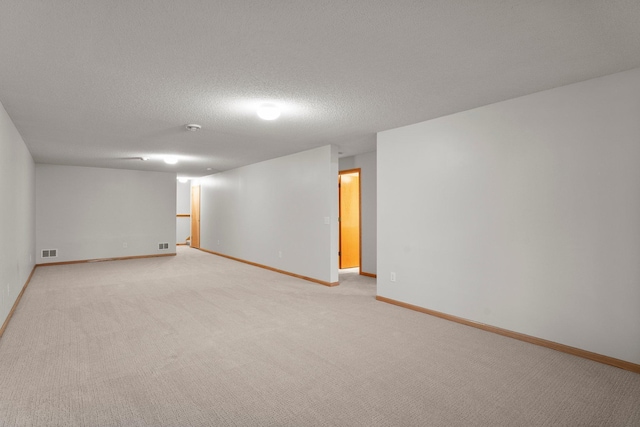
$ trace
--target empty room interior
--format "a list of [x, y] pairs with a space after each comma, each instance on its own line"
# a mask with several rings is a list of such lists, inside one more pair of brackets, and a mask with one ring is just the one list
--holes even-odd
[[0, 426], [263, 426], [640, 425], [640, 3], [636, 1], [291, 1], [165, 0], [133, 2], [2, 0], [0, 14]]

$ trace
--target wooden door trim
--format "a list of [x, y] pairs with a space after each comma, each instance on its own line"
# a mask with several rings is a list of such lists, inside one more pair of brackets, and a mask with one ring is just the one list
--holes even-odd
[[351, 169], [339, 171], [339, 175], [355, 173], [359, 173], [361, 172], [361, 168], [353, 168], [355, 169]]
[[[201, 235], [200, 227], [201, 219], [200, 215], [201, 211], [200, 207], [201, 205], [201, 186], [197, 185], [198, 186], [192, 186], [190, 191], [191, 199], [191, 230], [190, 243], [192, 247], [196, 248], [200, 248], [200, 233]], [[194, 212], [194, 191], [197, 191], [197, 212]], [[197, 234], [196, 238], [194, 238], [194, 228], [196, 228]], [[195, 222], [196, 227], [193, 226]]]
[[[354, 173], [358, 173], [358, 209], [359, 245], [359, 274], [362, 274], [362, 208], [361, 197], [362, 199], [361, 189], [362, 177], [361, 168], [354, 168], [341, 171], [339, 171], [339, 186], [340, 184], [340, 179], [341, 175], [345, 175]], [[342, 252], [342, 241], [341, 224], [339, 224], [339, 248]], [[340, 188], [338, 192], [339, 198], [339, 211], [338, 213], [340, 217], [341, 197]], [[339, 267], [340, 269], [341, 259], [339, 256]]]

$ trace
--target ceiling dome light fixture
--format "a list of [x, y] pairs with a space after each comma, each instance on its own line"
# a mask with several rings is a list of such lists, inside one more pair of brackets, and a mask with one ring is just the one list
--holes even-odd
[[177, 163], [178, 162], [178, 158], [175, 156], [167, 156], [164, 158], [164, 162], [172, 165]]
[[190, 179], [191, 178], [185, 177], [179, 177], [178, 180], [180, 183], [187, 183]]
[[274, 120], [279, 117], [281, 113], [280, 108], [273, 104], [261, 104], [257, 110], [257, 114], [261, 119], [266, 120]]
[[200, 130], [201, 128], [201, 126], [197, 124], [188, 124], [184, 127], [186, 127], [186, 130], [194, 132]]

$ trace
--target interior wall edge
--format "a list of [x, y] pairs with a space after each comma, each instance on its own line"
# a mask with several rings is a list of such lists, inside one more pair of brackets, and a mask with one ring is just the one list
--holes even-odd
[[640, 374], [640, 364], [638, 364], [604, 355], [536, 337], [478, 322], [444, 313], [426, 308], [385, 297], [377, 295], [376, 300], [440, 318], [493, 333], [551, 349], [583, 358], [609, 365]]
[[142, 255], [119, 257], [100, 258], [92, 259], [80, 260], [76, 260], [57, 262], [44, 263], [36, 264], [37, 267], [50, 266], [68, 265], [72, 264], [89, 263], [100, 262], [115, 261], [119, 261], [137, 259], [151, 258], [162, 257], [175, 256], [177, 255], [176, 251], [171, 253], [163, 254], [154, 254]]
[[319, 284], [329, 287], [334, 287], [339, 285], [339, 282], [330, 282], [301, 275], [283, 270], [265, 265], [253, 262], [221, 253], [209, 250], [201, 247], [196, 249], [214, 255], [219, 256], [239, 262], [265, 269], [282, 274], [290, 276], [308, 281]]
[[17, 308], [22, 297], [27, 287], [30, 282], [37, 267], [37, 265], [34, 265], [30, 274], [23, 287], [21, 291], [17, 297], [7, 317], [4, 322], [0, 328], [0, 338], [2, 337], [14, 313]]

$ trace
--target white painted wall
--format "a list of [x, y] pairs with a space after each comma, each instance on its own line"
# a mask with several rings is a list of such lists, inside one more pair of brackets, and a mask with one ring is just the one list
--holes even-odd
[[360, 183], [361, 187], [361, 248], [362, 262], [361, 271], [367, 273], [376, 274], [377, 270], [377, 175], [376, 151], [347, 157], [339, 159], [339, 167], [340, 171], [359, 168], [361, 169]]
[[[190, 200], [191, 182], [182, 183], [178, 181], [176, 185], [176, 214], [190, 214], [191, 207], [190, 204]], [[176, 217], [176, 243], [186, 243], [191, 232], [190, 227], [191, 222], [189, 217]]]
[[5, 322], [11, 309], [35, 265], [35, 168], [34, 162], [22, 138], [3, 106], [0, 103], [0, 327]]
[[[205, 177], [198, 180], [201, 187], [201, 248], [327, 282], [338, 282], [337, 237], [337, 181], [338, 169], [337, 148], [330, 146], [315, 149], [251, 165]], [[330, 224], [324, 224], [325, 217], [329, 218]]]
[[[378, 295], [640, 364], [640, 68], [547, 91], [378, 134]], [[397, 283], [390, 283], [390, 272], [397, 272]]]
[[[147, 172], [126, 170], [37, 164], [36, 169], [36, 237], [37, 263], [43, 263], [170, 253], [175, 253], [176, 221], [176, 175], [171, 173]], [[41, 249], [58, 248], [58, 258], [41, 259]], [[158, 250], [159, 242], [169, 242], [169, 250]]]

